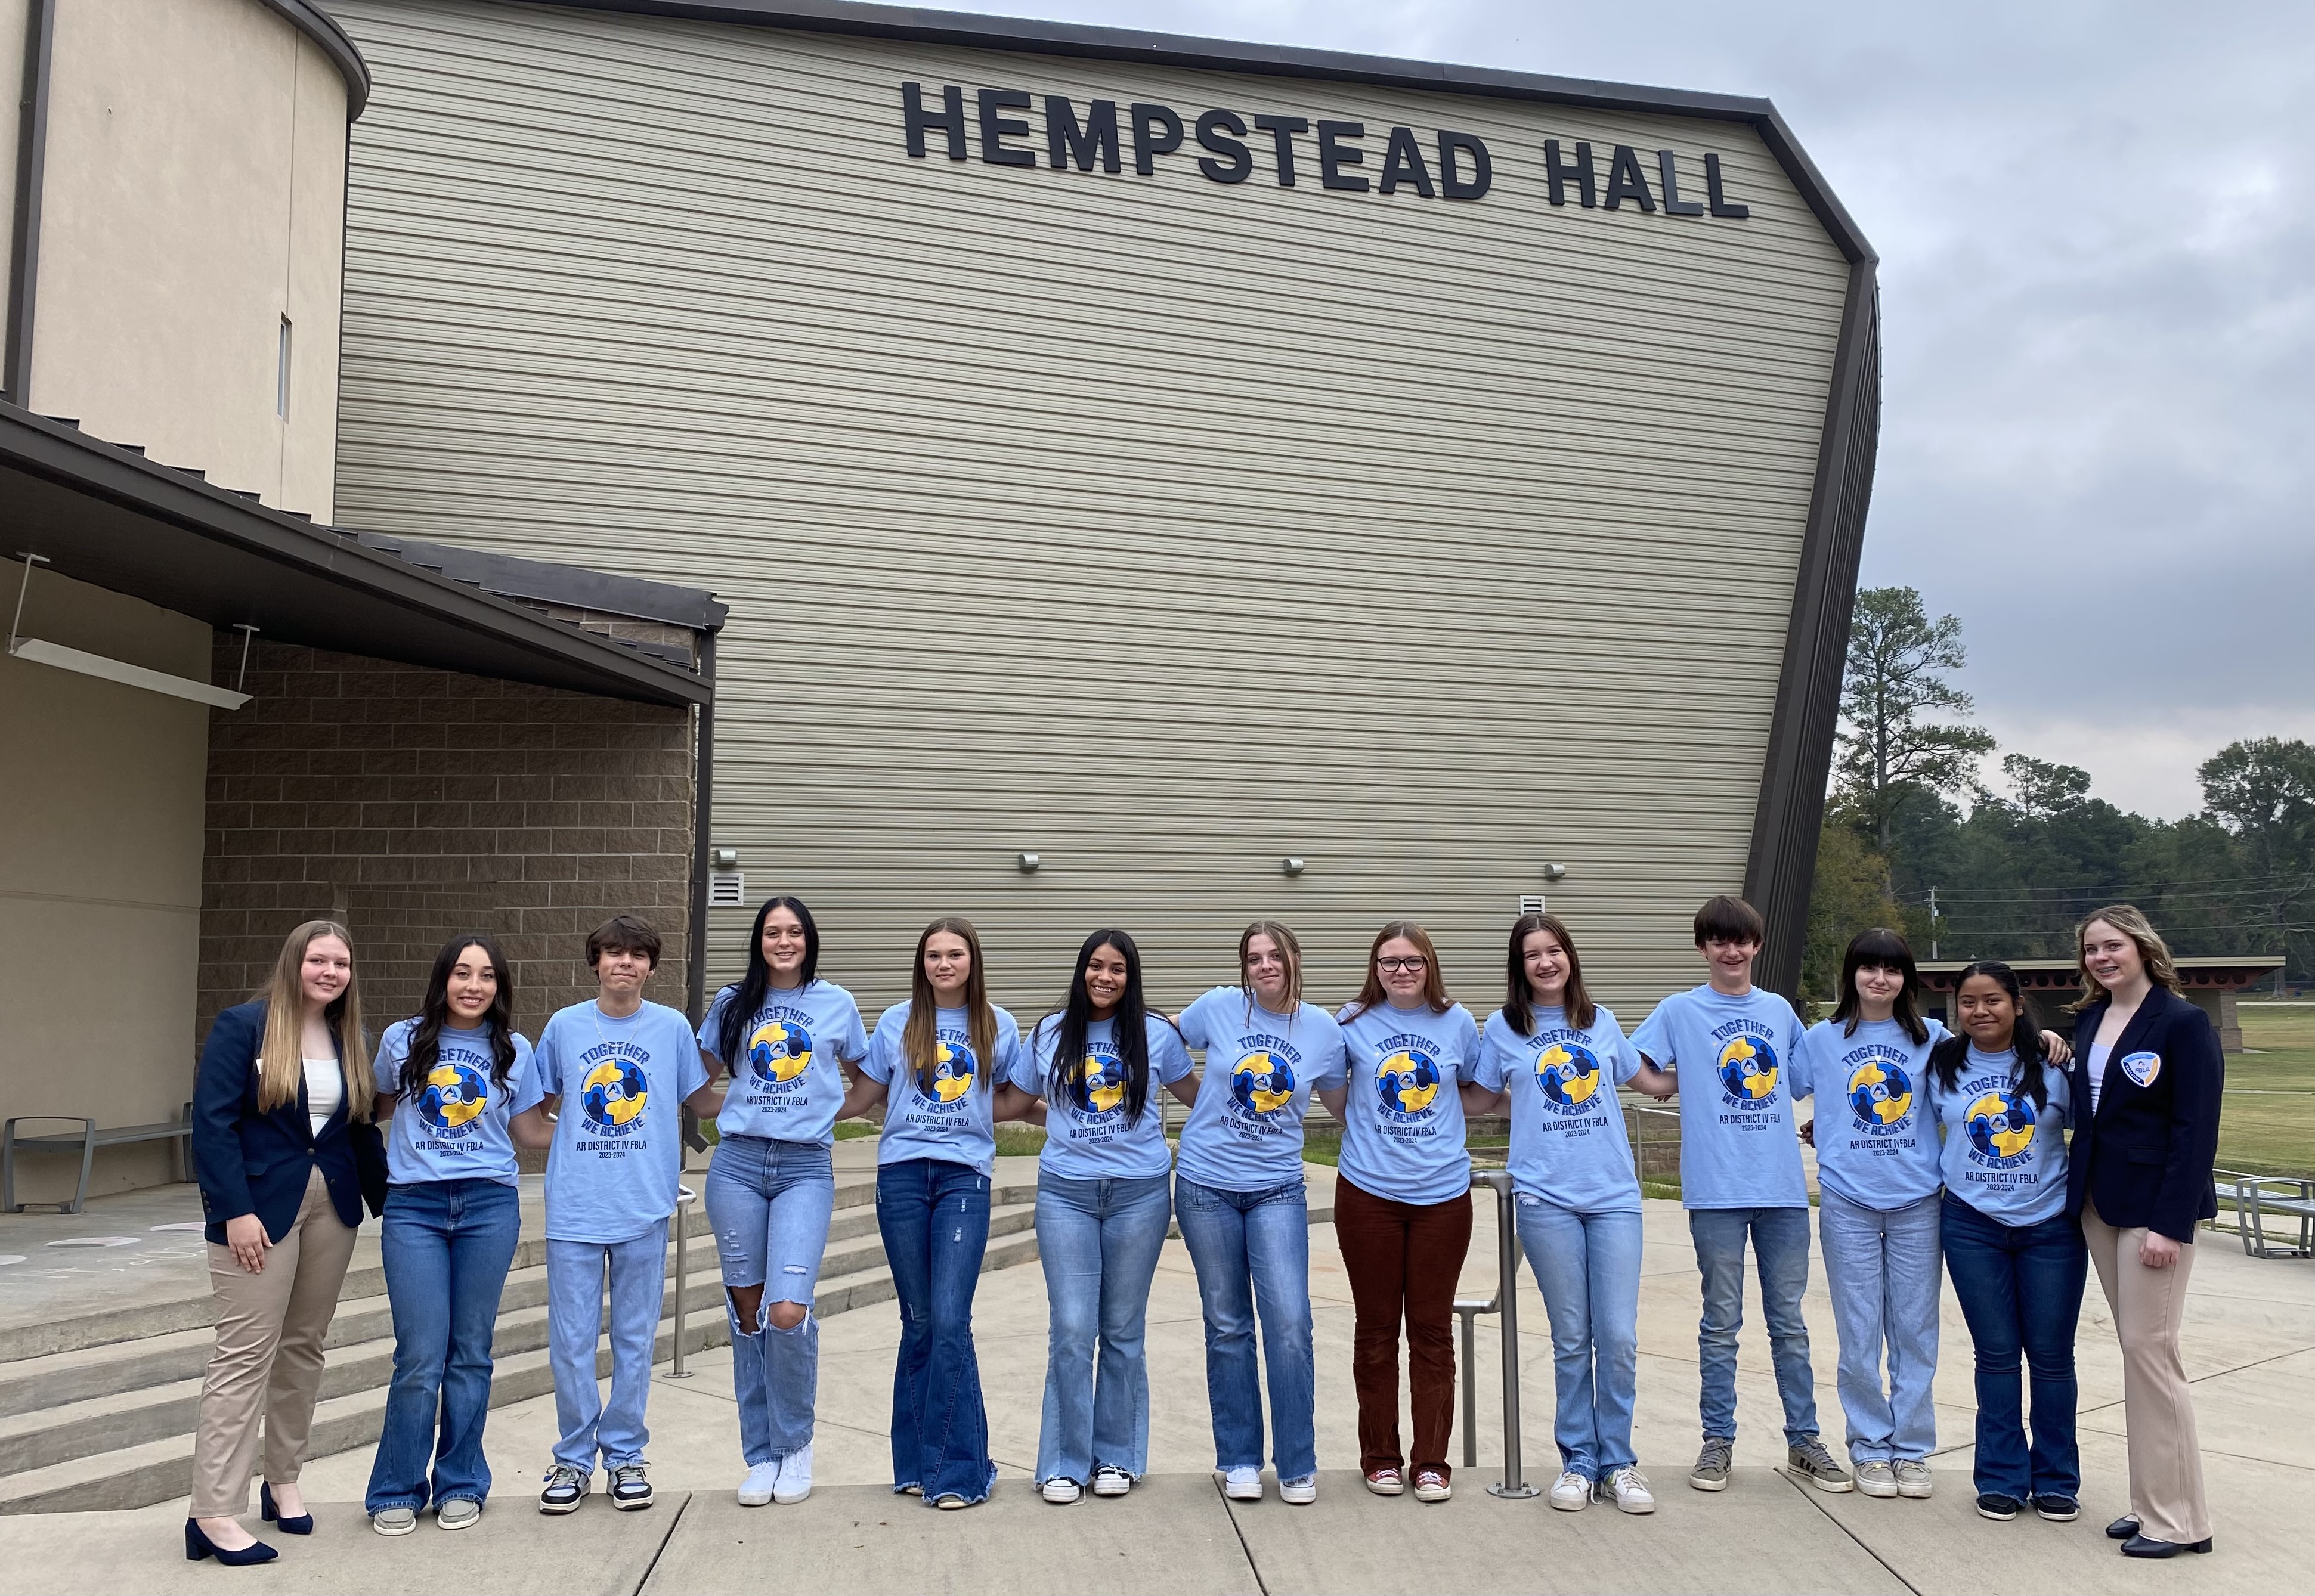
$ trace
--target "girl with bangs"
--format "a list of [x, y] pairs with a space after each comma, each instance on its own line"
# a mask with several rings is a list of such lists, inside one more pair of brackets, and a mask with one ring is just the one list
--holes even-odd
[[736, 1494], [741, 1506], [802, 1503], [811, 1493], [820, 1326], [811, 1312], [835, 1203], [832, 1148], [837, 1114], [848, 1094], [844, 1068], [863, 1060], [869, 1046], [857, 1006], [848, 990], [818, 977], [821, 938], [803, 901], [783, 894], [767, 899], [755, 918], [743, 979], [716, 994], [696, 1033], [702, 1051], [731, 1077], [717, 1120], [719, 1140], [705, 1180], [705, 1199], [716, 1239], [732, 1338], [734, 1386], [746, 1475]]
[[1519, 1237], [1546, 1303], [1552, 1337], [1557, 1404], [1555, 1432], [1563, 1468], [1548, 1496], [1558, 1511], [1581, 1511], [1597, 1495], [1628, 1513], [1652, 1513], [1656, 1503], [1636, 1461], [1632, 1432], [1636, 1375], [1636, 1322], [1642, 1254], [1641, 1193], [1616, 1089], [1629, 1082], [1662, 1095], [1673, 1083], [1640, 1059], [1613, 1014], [1589, 998], [1572, 937], [1557, 916], [1530, 912], [1514, 922], [1508, 944], [1505, 1004], [1487, 1021], [1477, 1077], [1485, 1096], [1470, 1111], [1511, 1113], [1511, 1156]]
[[262, 1515], [290, 1535], [310, 1534], [315, 1526], [297, 1489], [324, 1369], [324, 1347], [366, 1203], [376, 1213], [386, 1204], [386, 1157], [372, 1117], [374, 1082], [348, 930], [333, 921], [311, 920], [288, 933], [265, 989], [253, 999], [219, 1013], [202, 1050], [193, 1098], [191, 1144], [204, 1208], [209, 1272], [217, 1305], [216, 1340], [199, 1401], [185, 1556], [240, 1566], [271, 1560], [278, 1554], [235, 1521], [247, 1509], [249, 1476], [262, 1452]]
[[518, 1158], [510, 1122], [544, 1095], [529, 1040], [513, 1030], [515, 973], [492, 937], [478, 933], [451, 938], [433, 962], [419, 1015], [387, 1028], [375, 1062], [377, 1112], [387, 1116], [388, 1189], [382, 1225], [382, 1255], [395, 1335], [392, 1383], [365, 1503], [377, 1532], [392, 1537], [415, 1531], [419, 1512], [432, 1503], [439, 1529], [455, 1531], [478, 1522], [492, 1481], [483, 1444], [492, 1376], [494, 1326], [520, 1230]]
[[1453, 1294], [1471, 1233], [1470, 1160], [1465, 1144], [1466, 1099], [1484, 1104], [1495, 1096], [1474, 1084], [1480, 1050], [1477, 1025], [1468, 1009], [1448, 998], [1432, 940], [1415, 921], [1394, 920], [1375, 937], [1361, 993], [1336, 1017], [1348, 1051], [1345, 1102], [1337, 1111], [1344, 1124], [1335, 1195], [1336, 1233], [1354, 1299], [1353, 1374], [1358, 1396], [1362, 1473], [1370, 1493], [1395, 1496], [1406, 1491], [1409, 1460], [1399, 1445], [1397, 1369], [1400, 1324], [1406, 1326], [1414, 1426], [1412, 1467], [1415, 1494], [1421, 1502], [1443, 1502], [1452, 1494], [1448, 1455], [1455, 1397]]
[[911, 976], [911, 998], [881, 1015], [839, 1119], [886, 1104], [878, 1148], [877, 1218], [902, 1317], [891, 1425], [895, 1494], [919, 1494], [931, 1508], [962, 1509], [987, 1500], [997, 1474], [988, 1450], [986, 1414], [971, 1332], [971, 1307], [988, 1239], [995, 1121], [1024, 1117], [1034, 1102], [1006, 1080], [1019, 1067], [1020, 1038], [1014, 1016], [988, 1001], [980, 940], [970, 920], [949, 916], [934, 921], [920, 936]]
[[1160, 1085], [1185, 1104], [1194, 1104], [1199, 1090], [1181, 1034], [1168, 1020], [1146, 1009], [1138, 948], [1124, 931], [1101, 930], [1086, 938], [1062, 1006], [1039, 1020], [1009, 1075], [1012, 1086], [1043, 1102], [1048, 1137], [1040, 1159], [1035, 1224], [1051, 1314], [1037, 1475], [1043, 1500], [1058, 1505], [1076, 1503], [1088, 1486], [1095, 1496], [1122, 1497], [1147, 1468], [1149, 1401], [1144, 1334], [1148, 1298], [1172, 1213], [1168, 1187], [1171, 1157], [1156, 1095]]
[[1275, 1471], [1282, 1500], [1298, 1506], [1316, 1502], [1314, 1328], [1308, 1282], [1308, 1224], [1303, 1163], [1304, 1116], [1314, 1092], [1340, 1120], [1344, 1112], [1345, 1043], [1331, 1015], [1302, 1000], [1301, 954], [1293, 932], [1279, 922], [1258, 919], [1242, 933], [1237, 952], [1240, 985], [1214, 988], [1192, 1003], [1180, 1017], [1182, 1037], [1206, 1056], [1203, 1081], [1180, 1137], [1174, 1206], [1200, 1284], [1215, 1459], [1229, 1500], [1258, 1501], [1264, 1494], [1263, 1375], [1267, 1374]]

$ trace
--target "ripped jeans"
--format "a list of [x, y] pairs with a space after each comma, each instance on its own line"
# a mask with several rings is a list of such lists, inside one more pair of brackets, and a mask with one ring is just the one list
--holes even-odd
[[[772, 1310], [782, 1302], [812, 1307], [835, 1201], [831, 1150], [823, 1145], [730, 1135], [718, 1143], [705, 1182], [705, 1199], [716, 1242], [726, 1293], [723, 1304], [732, 1329], [733, 1376], [744, 1460], [751, 1467], [776, 1461], [811, 1444], [813, 1433], [818, 1360], [818, 1320], [808, 1312], [799, 1325], [785, 1330], [771, 1323]], [[729, 1289], [761, 1285], [761, 1305], [753, 1324], [741, 1324]]]
[[988, 1497], [997, 1472], [989, 1454], [987, 1420], [971, 1329], [971, 1308], [986, 1248], [990, 1214], [989, 1179], [971, 1165], [914, 1157], [882, 1165], [878, 1172], [878, 1219], [901, 1313], [902, 1331], [895, 1373], [891, 1428], [895, 1491], [918, 1486], [928, 1508], [948, 1494], [972, 1504]]

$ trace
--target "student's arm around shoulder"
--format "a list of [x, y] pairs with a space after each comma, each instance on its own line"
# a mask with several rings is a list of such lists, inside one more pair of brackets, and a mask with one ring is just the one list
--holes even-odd
[[561, 1099], [562, 1029], [559, 1015], [550, 1017], [532, 1051], [530, 1059], [531, 1081], [509, 1124], [510, 1136], [518, 1148], [536, 1151], [552, 1148], [555, 1129], [554, 1115]]
[[2176, 1244], [2191, 1242], [2208, 1198], [2216, 1156], [2223, 1086], [2223, 1054], [2207, 1015], [2188, 999], [2166, 992], [2167, 1004], [2159, 1049], [2167, 1068], [2176, 1071], [2171, 1090], [2169, 1129], [2160, 1184], [2149, 1218], [2150, 1239], [2158, 1235]]

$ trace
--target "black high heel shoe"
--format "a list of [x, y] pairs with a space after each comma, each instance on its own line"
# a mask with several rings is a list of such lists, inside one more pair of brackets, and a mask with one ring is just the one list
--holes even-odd
[[186, 1560], [197, 1562], [213, 1556], [223, 1565], [231, 1566], [251, 1565], [274, 1560], [279, 1555], [275, 1548], [261, 1540], [240, 1549], [228, 1549], [217, 1546], [200, 1528], [195, 1520], [189, 1518], [185, 1525]]
[[313, 1515], [309, 1512], [292, 1518], [280, 1515], [268, 1483], [261, 1483], [261, 1506], [263, 1521], [277, 1522], [281, 1532], [300, 1536], [312, 1534], [315, 1525]]

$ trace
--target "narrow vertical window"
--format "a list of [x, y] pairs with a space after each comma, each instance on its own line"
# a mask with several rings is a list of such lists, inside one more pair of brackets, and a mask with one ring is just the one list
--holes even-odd
[[292, 325], [289, 318], [285, 315], [280, 319], [279, 335], [277, 385], [277, 414], [286, 420], [289, 410], [292, 339]]

